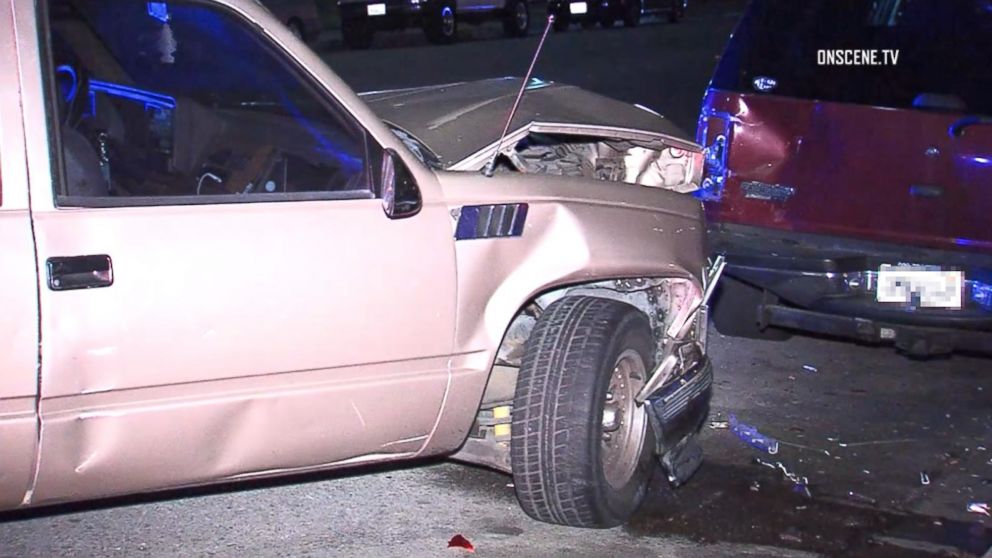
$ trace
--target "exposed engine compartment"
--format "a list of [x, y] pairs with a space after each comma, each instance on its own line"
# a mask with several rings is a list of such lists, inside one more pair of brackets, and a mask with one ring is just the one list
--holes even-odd
[[536, 133], [531, 132], [511, 149], [504, 150], [497, 170], [582, 177], [662, 188], [682, 193], [698, 190], [702, 166], [702, 154], [687, 149], [651, 142], [558, 134]]

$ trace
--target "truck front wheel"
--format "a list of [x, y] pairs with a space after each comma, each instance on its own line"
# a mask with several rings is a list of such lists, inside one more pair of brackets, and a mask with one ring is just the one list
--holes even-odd
[[652, 370], [655, 344], [647, 317], [635, 307], [619, 301], [583, 296], [562, 298], [545, 309], [528, 340], [519, 374], [513, 403], [511, 437], [511, 464], [517, 497], [526, 514], [540, 521], [578, 527], [608, 528], [624, 523], [642, 502], [655, 467], [654, 458], [654, 438], [645, 407], [636, 404], [634, 398]]
[[529, 6], [527, 0], [509, 0], [506, 5], [506, 11], [503, 22], [504, 26], [504, 32], [507, 36], [516, 37], [522, 37], [528, 34], [530, 24], [529, 13]]
[[427, 37], [430, 42], [437, 44], [448, 44], [454, 42], [457, 34], [457, 17], [454, 4], [450, 0], [445, 0], [438, 3], [434, 10], [427, 18], [424, 29]]

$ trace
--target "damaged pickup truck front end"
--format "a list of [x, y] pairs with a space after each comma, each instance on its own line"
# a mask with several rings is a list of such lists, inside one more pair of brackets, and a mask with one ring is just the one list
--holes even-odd
[[[517, 442], [521, 428], [554, 429], [546, 423], [535, 427], [528, 378], [535, 367], [525, 356], [544, 351], [542, 321], [553, 322], [566, 306], [607, 299], [638, 310], [649, 322], [652, 355], [642, 361], [619, 358], [602, 364], [614, 368], [605, 400], [591, 404], [600, 421], [603, 470], [622, 479], [609, 484], [637, 483], [633, 470], [640, 455], [648, 455], [661, 465], [673, 486], [685, 482], [699, 466], [703, 454], [693, 438], [708, 413], [713, 377], [706, 351], [706, 311], [708, 299], [723, 268], [722, 259], [707, 266], [698, 250], [704, 243], [698, 201], [687, 195], [699, 188], [703, 164], [701, 149], [661, 116], [643, 107], [626, 104], [574, 87], [537, 80], [501, 79], [363, 94], [363, 99], [420, 160], [437, 170], [452, 206], [457, 239], [519, 235], [524, 229], [515, 225], [527, 219], [527, 237], [517, 251], [485, 251], [475, 263], [475, 245], [455, 243], [460, 265], [475, 284], [465, 286], [468, 298], [488, 298], [491, 302], [479, 311], [487, 322], [512, 324], [490, 335], [490, 343], [502, 337], [473, 426], [454, 458], [514, 474], [515, 482], [528, 487], [519, 452], [533, 452]], [[476, 296], [480, 275], [499, 277], [502, 269], [515, 271], [505, 281], [539, 271], [545, 290], [528, 294], [514, 316], [502, 317], [520, 304], [520, 295], [503, 299], [497, 286], [494, 295]], [[528, 202], [523, 207], [490, 206], [476, 196], [493, 184], [489, 170], [501, 184], [502, 196]], [[504, 138], [495, 135], [520, 89], [525, 98], [511, 118]], [[621, 521], [631, 510], [627, 508], [594, 523], [600, 525]], [[653, 447], [643, 452], [627, 447], [648, 429], [643, 439]], [[548, 510], [532, 509], [522, 500], [526, 512], [537, 518], [555, 517]], [[570, 179], [568, 192], [554, 176]], [[459, 180], [448, 189], [446, 179], [457, 175]], [[565, 397], [554, 390], [543, 393], [549, 397]], [[572, 250], [575, 262], [561, 262]], [[570, 519], [568, 524], [584, 524], [584, 520]]]
[[511, 473], [510, 442], [514, 392], [527, 342], [545, 308], [568, 296], [584, 296], [616, 300], [636, 307], [649, 318], [657, 343], [653, 362], [658, 363], [629, 392], [628, 397], [607, 401], [603, 415], [603, 430], [608, 433], [619, 430], [621, 417], [632, 414], [642, 407], [648, 419], [655, 444], [653, 453], [666, 473], [670, 483], [676, 486], [686, 482], [702, 461], [702, 450], [692, 439], [709, 412], [713, 380], [712, 364], [707, 354], [707, 303], [724, 267], [723, 259], [717, 259], [708, 267], [701, 291], [694, 281], [686, 279], [627, 279], [581, 285], [549, 292], [537, 297], [514, 319], [501, 344], [483, 398], [478, 416], [466, 442], [452, 458]]
[[410, 89], [364, 93], [361, 98], [416, 152], [436, 168], [454, 171], [481, 171], [499, 148], [496, 172], [512, 172], [580, 177], [661, 188], [681, 193], [698, 190], [703, 169], [702, 151], [699, 146], [685, 139], [686, 134], [661, 116], [645, 108], [621, 102], [572, 86], [533, 79], [525, 86], [526, 100], [515, 115], [505, 138], [499, 142], [497, 122], [505, 118], [522, 83], [518, 77], [486, 80]]

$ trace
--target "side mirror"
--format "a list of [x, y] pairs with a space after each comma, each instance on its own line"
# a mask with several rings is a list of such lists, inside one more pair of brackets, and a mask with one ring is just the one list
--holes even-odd
[[414, 216], [419, 212], [422, 206], [422, 199], [420, 191], [411, 173], [399, 155], [392, 149], [385, 149], [383, 154], [382, 161], [381, 177], [382, 185], [381, 189], [383, 208], [387, 216], [392, 219], [399, 219]]

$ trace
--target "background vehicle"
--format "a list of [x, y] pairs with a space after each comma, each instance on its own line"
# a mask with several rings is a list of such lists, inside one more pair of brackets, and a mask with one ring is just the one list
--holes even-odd
[[279, 19], [289, 27], [297, 37], [307, 42], [315, 41], [323, 28], [323, 24], [316, 6], [316, 0], [264, 0], [264, 5]]
[[526, 36], [530, 23], [530, 6], [528, 0], [496, 0], [492, 2], [476, 0], [338, 0], [344, 43], [351, 48], [369, 48], [375, 31], [398, 30], [413, 26], [422, 26], [427, 37], [433, 43], [444, 44], [456, 41], [459, 25], [463, 23], [477, 23], [494, 19], [502, 20], [505, 34], [512, 37]]
[[[840, 336], [871, 342], [894, 342], [900, 349], [921, 355], [958, 349], [988, 351], [992, 346], [992, 233], [987, 221], [992, 205], [987, 189], [992, 180], [991, 73], [985, 70], [992, 51], [992, 15], [987, 2], [926, 0], [875, 2], [851, 0], [841, 2], [754, 0], [730, 41], [704, 100], [697, 138], [706, 147], [708, 171], [704, 189], [713, 250], [728, 254], [728, 271], [713, 319], [722, 333], [783, 336], [774, 326]], [[835, 65], [828, 57], [873, 50], [875, 58]]]
[[[274, 16], [252, 0], [145, 3], [128, 0], [55, 0], [0, 5], [0, 35], [19, 47], [0, 49], [0, 71], [9, 76], [0, 101], [0, 253], [6, 270], [0, 301], [8, 318], [0, 322], [0, 446], [4, 447], [0, 510], [446, 454], [512, 473], [522, 507], [536, 519], [578, 526], [616, 526], [636, 509], [659, 462], [670, 478], [683, 483], [700, 463], [694, 437], [708, 410], [713, 377], [705, 346], [702, 209], [698, 201], [634, 173], [595, 179], [504, 170], [494, 176], [442, 170], [412, 134], [382, 120]], [[662, 118], [632, 107], [622, 124], [646, 123], [647, 131], [575, 123], [569, 131], [611, 135], [562, 147], [565, 153], [601, 149], [603, 154], [582, 161], [596, 165], [621, 144], [650, 167], [662, 159], [674, 174], [689, 172], [684, 160], [651, 125]], [[438, 153], [473, 124], [445, 113], [432, 125]], [[460, 88], [491, 105], [506, 92], [486, 84]], [[576, 89], [545, 87], [548, 96], [575, 100]], [[501, 160], [528, 156], [518, 143], [499, 153]], [[423, 98], [421, 114], [440, 108]], [[411, 92], [380, 93], [397, 101]]]
[[585, 29], [594, 26], [598, 23], [603, 27], [611, 27], [620, 22], [629, 27], [638, 25], [644, 15], [660, 15], [666, 17], [671, 24], [680, 21], [684, 16], [687, 8], [688, 0], [550, 0], [548, 4], [548, 12], [557, 16], [554, 26], [557, 31], [564, 31], [574, 22], [580, 23]]

